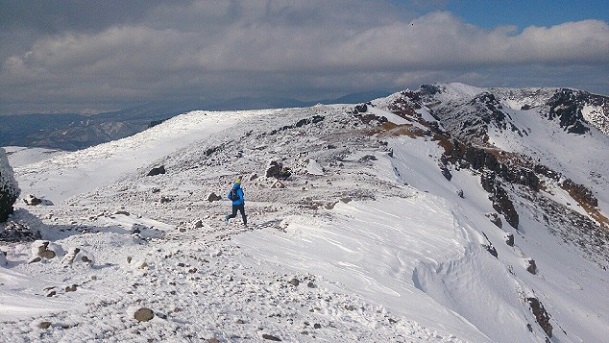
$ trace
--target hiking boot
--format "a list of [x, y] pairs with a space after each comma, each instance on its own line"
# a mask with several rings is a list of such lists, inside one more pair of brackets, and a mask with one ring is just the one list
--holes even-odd
[[229, 224], [227, 223], [229, 223], [229, 218], [230, 220], [229, 215], [226, 215], [225, 218], [225, 223]]

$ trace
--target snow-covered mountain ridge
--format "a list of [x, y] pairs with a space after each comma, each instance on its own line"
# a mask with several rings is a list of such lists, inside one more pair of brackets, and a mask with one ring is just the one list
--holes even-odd
[[[46, 200], [46, 206], [19, 206], [10, 225], [40, 230], [41, 241], [2, 243], [6, 263], [0, 271], [0, 340], [23, 341], [198, 341], [457, 342], [601, 342], [609, 333], [606, 293], [609, 287], [606, 217], [608, 213], [607, 135], [583, 117], [561, 119], [569, 104], [546, 105], [562, 90], [487, 90], [451, 83], [402, 92], [362, 105], [320, 105], [309, 108], [229, 112], [196, 111], [176, 117], [132, 137], [13, 168], [25, 199], [30, 193]], [[224, 197], [233, 180], [242, 174], [250, 227], [241, 226], [238, 219], [227, 225], [222, 222], [231, 205], [214, 197]], [[293, 174], [286, 182], [274, 179], [274, 165], [291, 166]], [[135, 319], [135, 311], [146, 308], [155, 313], [151, 321]], [[147, 177], [151, 168], [162, 166], [166, 173]], [[587, 113], [606, 114], [600, 105]], [[580, 124], [589, 130], [570, 130]]]

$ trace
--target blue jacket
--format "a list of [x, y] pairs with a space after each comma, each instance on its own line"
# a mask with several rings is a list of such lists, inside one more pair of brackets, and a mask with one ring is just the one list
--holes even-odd
[[[239, 183], [235, 183], [232, 188], [237, 190], [237, 194], [239, 198], [237, 200], [233, 200], [232, 203], [233, 206], [244, 204], [244, 193], [242, 188], [241, 188]], [[230, 190], [229, 193], [227, 194], [227, 198], [230, 194]]]

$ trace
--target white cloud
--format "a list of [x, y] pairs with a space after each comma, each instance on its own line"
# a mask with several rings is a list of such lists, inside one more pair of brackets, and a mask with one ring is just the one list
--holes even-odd
[[187, 5], [158, 7], [137, 23], [112, 25], [100, 31], [83, 33], [67, 31], [51, 36], [42, 36], [24, 53], [6, 58], [2, 64], [0, 85], [3, 90], [2, 101], [11, 104], [31, 98], [49, 101], [66, 99], [65, 102], [120, 102], [132, 97], [147, 98], [169, 96], [206, 96], [270, 95], [298, 97], [303, 94], [318, 96], [332, 89], [337, 93], [370, 89], [401, 87], [425, 79], [420, 75], [454, 77], [483, 74], [490, 68], [539, 65], [560, 66], [609, 65], [609, 25], [603, 21], [589, 20], [548, 27], [529, 27], [520, 32], [511, 27], [500, 27], [490, 31], [470, 25], [447, 12], [436, 12], [417, 18], [397, 7], [370, 2], [358, 6], [348, 1], [327, 2], [273, 1], [223, 2], [203, 1]]

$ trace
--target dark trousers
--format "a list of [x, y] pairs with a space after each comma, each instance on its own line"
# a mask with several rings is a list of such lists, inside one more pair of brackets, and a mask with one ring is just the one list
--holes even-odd
[[234, 218], [237, 216], [237, 212], [238, 210], [241, 214], [244, 226], [245, 225], [247, 225], [247, 218], [245, 213], [244, 204], [239, 204], [241, 205], [232, 205], [232, 214], [229, 215], [228, 218]]

